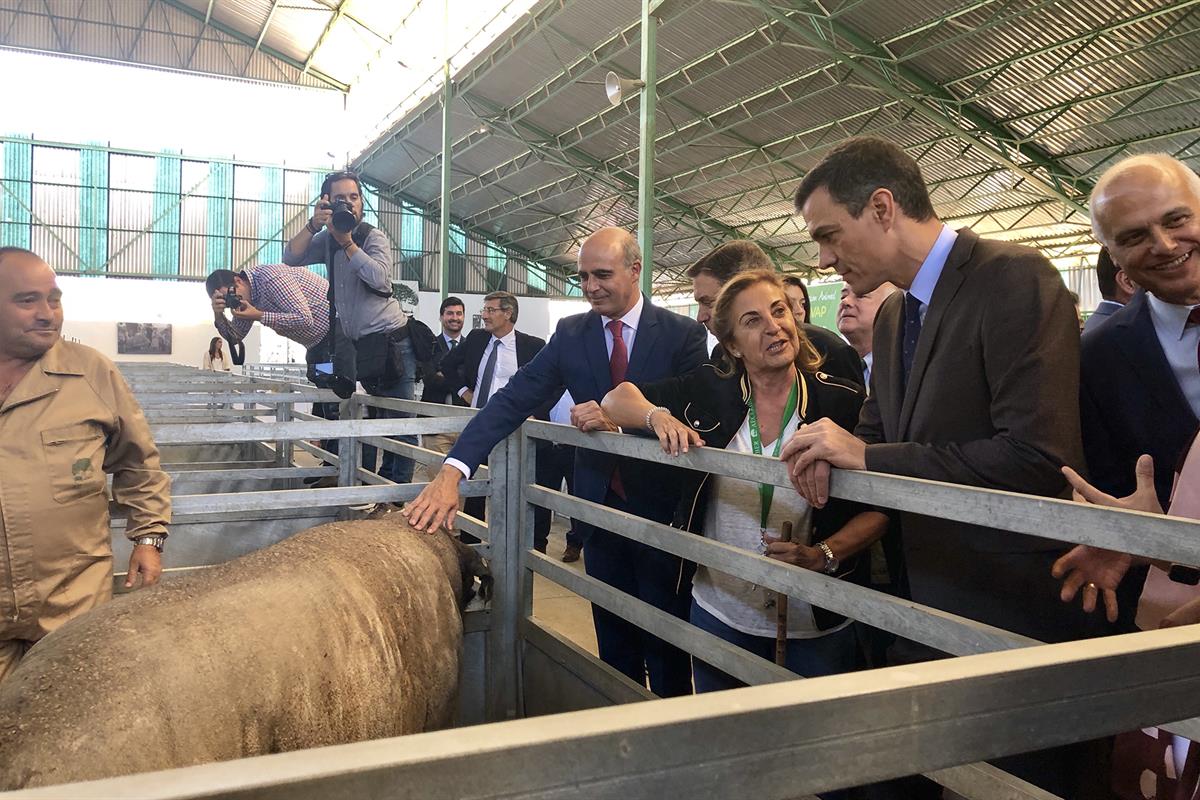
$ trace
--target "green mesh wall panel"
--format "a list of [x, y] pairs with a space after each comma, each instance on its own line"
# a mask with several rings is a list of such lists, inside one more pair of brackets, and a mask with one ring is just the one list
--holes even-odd
[[29, 141], [5, 140], [3, 147], [3, 162], [0, 168], [0, 191], [3, 201], [0, 205], [0, 244], [29, 248], [31, 243], [32, 171], [32, 145]]
[[86, 272], [103, 272], [108, 258], [108, 211], [109, 155], [103, 150], [83, 148], [79, 152], [80, 163], [79, 218], [80, 222], [79, 239], [79, 253], [81, 269]]
[[258, 234], [259, 240], [258, 259], [259, 263], [272, 264], [282, 263], [284, 222], [282, 218], [283, 198], [283, 170], [277, 167], [265, 167], [263, 171], [263, 189], [259, 212]]
[[227, 269], [231, 267], [231, 232], [233, 173], [233, 164], [212, 162], [209, 166], [206, 206], [205, 264], [207, 273], [220, 269]]
[[179, 252], [181, 177], [180, 158], [163, 154], [155, 158], [155, 188], [152, 205], [151, 248], [151, 272], [156, 275], [177, 275], [179, 271]]

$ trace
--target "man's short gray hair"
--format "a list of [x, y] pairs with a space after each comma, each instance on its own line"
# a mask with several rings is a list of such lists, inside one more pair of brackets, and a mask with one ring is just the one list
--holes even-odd
[[623, 259], [623, 263], [626, 267], [630, 267], [635, 263], [640, 263], [642, 259], [642, 253], [638, 244], [637, 239], [631, 232], [623, 243], [622, 249]]
[[1095, 201], [1111, 184], [1127, 172], [1140, 167], [1156, 167], [1165, 171], [1182, 175], [1196, 197], [1200, 199], [1200, 176], [1184, 163], [1165, 153], [1151, 153], [1131, 156], [1121, 160], [1105, 171], [1095, 185], [1091, 194], [1091, 224], [1094, 236], [1098, 241], [1107, 246], [1112, 245], [1101, 228], [1095, 209]]

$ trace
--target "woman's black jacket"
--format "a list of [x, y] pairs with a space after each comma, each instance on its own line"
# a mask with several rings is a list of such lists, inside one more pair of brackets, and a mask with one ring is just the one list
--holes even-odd
[[[667, 408], [673, 416], [699, 433], [706, 446], [721, 449], [727, 446], [745, 421], [751, 395], [750, 379], [740, 367], [727, 376], [717, 364], [709, 362], [684, 375], [640, 386], [641, 391], [652, 404]], [[864, 395], [857, 385], [819, 372], [802, 373], [797, 408], [801, 423], [811, 423], [825, 417], [851, 432], [856, 426]], [[712, 486], [708, 473], [689, 472], [671, 526], [701, 534]], [[813, 509], [813, 543], [821, 541], [837, 532], [854, 516], [871, 508], [856, 503], [831, 498], [824, 509]], [[868, 549], [859, 555], [843, 560], [837, 577], [861, 584], [868, 583], [870, 571]], [[819, 629], [824, 630], [840, 625], [845, 617], [814, 606], [814, 616]]]

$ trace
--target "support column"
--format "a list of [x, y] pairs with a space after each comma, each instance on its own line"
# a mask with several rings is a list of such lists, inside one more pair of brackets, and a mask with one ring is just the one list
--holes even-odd
[[450, 212], [452, 143], [451, 134], [451, 102], [453, 98], [453, 88], [451, 80], [449, 41], [449, 29], [450, 19], [449, 0], [444, 0], [444, 52], [442, 102], [442, 148], [439, 239], [440, 268], [439, 285], [441, 298], [445, 299], [449, 294], [450, 258]]
[[639, 173], [638, 198], [638, 241], [643, 260], [641, 278], [641, 288], [645, 294], [650, 295], [653, 283], [654, 168], [657, 91], [656, 86], [656, 30], [657, 20], [652, 14], [652, 6], [659, 5], [653, 0], [642, 0], [641, 43], [641, 80], [645, 83], [641, 90], [640, 108]]

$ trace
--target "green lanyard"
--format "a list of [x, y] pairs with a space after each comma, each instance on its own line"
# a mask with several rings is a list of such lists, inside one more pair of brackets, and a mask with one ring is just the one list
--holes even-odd
[[[790, 390], [781, 419], [779, 432], [776, 439], [773, 457], [778, 458], [781, 451], [783, 432], [797, 407], [799, 378]], [[760, 528], [765, 534], [770, 509], [772, 504], [775, 487], [773, 484], [759, 484], [760, 506]], [[752, 449], [755, 455], [762, 455], [762, 445], [754, 399], [752, 394], [749, 401], [749, 430]]]

